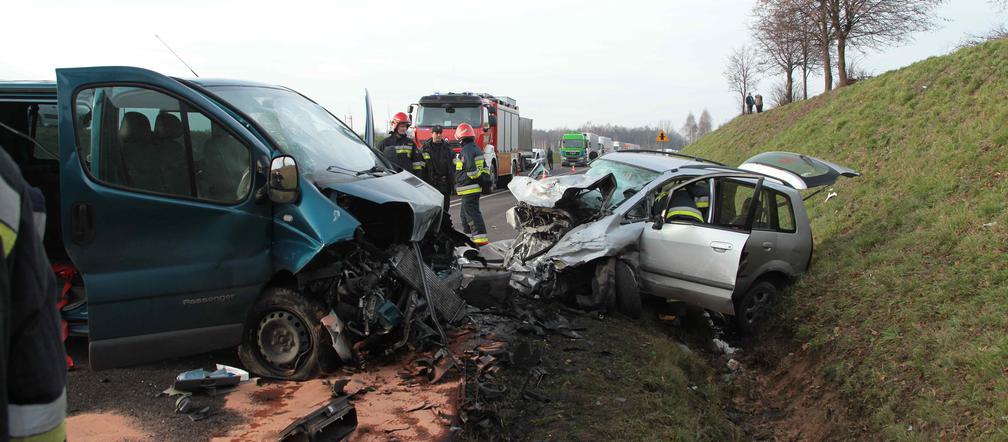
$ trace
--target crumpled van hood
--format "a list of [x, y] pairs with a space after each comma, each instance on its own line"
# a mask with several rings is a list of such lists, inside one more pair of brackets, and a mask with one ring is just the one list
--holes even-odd
[[390, 204], [400, 204], [407, 205], [412, 213], [412, 230], [410, 241], [420, 241], [425, 237], [430, 229], [439, 227], [442, 214], [443, 195], [434, 188], [412, 174], [404, 171], [397, 174], [355, 180], [347, 182], [333, 181], [316, 183], [320, 188], [329, 189], [379, 205]]

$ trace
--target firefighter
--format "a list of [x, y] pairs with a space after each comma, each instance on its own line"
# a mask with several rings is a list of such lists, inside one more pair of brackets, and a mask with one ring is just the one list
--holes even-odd
[[667, 221], [673, 221], [677, 220], [686, 221], [704, 222], [703, 214], [695, 205], [693, 197], [688, 189], [681, 188], [673, 192], [664, 215]]
[[389, 135], [381, 144], [384, 155], [394, 164], [404, 170], [410, 171], [414, 171], [414, 163], [420, 155], [416, 148], [413, 140], [405, 134], [410, 124], [409, 118], [405, 112], [399, 112], [394, 116], [390, 122], [390, 131]]
[[693, 183], [689, 188], [689, 193], [693, 198], [696, 208], [700, 210], [705, 218], [709, 211], [710, 203], [708, 182], [705, 180]]
[[16, 165], [4, 151], [0, 150], [0, 273], [0, 436], [0, 440], [29, 441], [64, 441], [66, 437], [65, 421], [66, 405], [66, 359], [59, 327], [60, 321], [56, 306], [58, 294], [55, 279], [34, 222], [35, 217], [29, 187], [22, 177]]
[[470, 236], [472, 242], [479, 246], [489, 243], [484, 222], [479, 205], [482, 177], [489, 177], [489, 172], [486, 168], [482, 151], [475, 145], [475, 130], [467, 123], [460, 123], [456, 129], [455, 135], [461, 144], [461, 149], [459, 157], [455, 159], [455, 189], [461, 200], [460, 208], [463, 232]]
[[449, 205], [449, 199], [454, 183], [454, 153], [451, 146], [442, 136], [443, 126], [437, 125], [432, 128], [432, 137], [424, 143], [422, 150], [425, 155], [429, 158], [428, 163], [428, 176], [430, 184], [443, 194], [444, 198], [444, 208], [447, 212]]

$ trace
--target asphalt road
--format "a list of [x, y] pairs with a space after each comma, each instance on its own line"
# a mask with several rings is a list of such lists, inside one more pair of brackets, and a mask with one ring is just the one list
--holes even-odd
[[[174, 413], [174, 398], [158, 396], [161, 391], [171, 386], [175, 377], [183, 371], [199, 368], [213, 369], [216, 362], [240, 367], [235, 348], [137, 366], [97, 371], [89, 369], [87, 358], [87, 341], [83, 338], [72, 338], [68, 343], [68, 353], [77, 361], [77, 368], [68, 373], [68, 401], [69, 427], [75, 427], [86, 421], [90, 426], [100, 425], [96, 413], [113, 413], [127, 418], [141, 432], [155, 435], [155, 440], [174, 441], [206, 440], [216, 435], [221, 436], [232, 426], [246, 425], [254, 417], [237, 415], [223, 409], [224, 396], [199, 398], [199, 404], [211, 406], [214, 416], [205, 420], [194, 422], [184, 415]], [[505, 211], [517, 202], [508, 190], [504, 189], [481, 197], [481, 208], [491, 241], [513, 238], [515, 232], [505, 221]], [[458, 197], [452, 197], [450, 211], [455, 227], [460, 227]], [[77, 440], [97, 440], [102, 438], [92, 437], [70, 428], [70, 432]], [[554, 176], [571, 173], [570, 169], [554, 168]]]

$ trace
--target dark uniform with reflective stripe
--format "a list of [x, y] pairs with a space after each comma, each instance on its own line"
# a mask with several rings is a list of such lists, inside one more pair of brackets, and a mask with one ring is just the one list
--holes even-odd
[[0, 150], [0, 236], [3, 264], [0, 268], [0, 362], [0, 397], [3, 407], [0, 411], [0, 434], [15, 441], [29, 438], [33, 441], [63, 441], [65, 437], [66, 390], [66, 359], [59, 328], [59, 318], [56, 306], [58, 294], [55, 278], [42, 245], [41, 235], [37, 233], [29, 189], [16, 165], [6, 153]]
[[677, 189], [672, 195], [664, 212], [665, 219], [670, 221], [677, 220], [704, 222], [703, 214], [697, 208], [692, 196], [684, 189]]
[[428, 139], [423, 146], [423, 150], [429, 157], [428, 166], [428, 173], [429, 183], [444, 195], [444, 204], [446, 211], [449, 204], [449, 197], [453, 190], [455, 180], [454, 153], [450, 144], [443, 139], [440, 143], [435, 143], [432, 139]]
[[406, 135], [399, 136], [397, 133], [393, 133], [381, 143], [382, 150], [387, 159], [404, 170], [410, 171], [414, 171], [414, 164], [415, 158], [420, 154], [416, 152], [415, 142]]
[[484, 158], [482, 152], [471, 139], [467, 139], [462, 146], [459, 158], [455, 160], [456, 169], [455, 182], [456, 193], [460, 196], [460, 208], [463, 232], [469, 235], [473, 242], [480, 246], [488, 243], [485, 224], [479, 206], [479, 201], [481, 190], [481, 175], [491, 173], [486, 170]]

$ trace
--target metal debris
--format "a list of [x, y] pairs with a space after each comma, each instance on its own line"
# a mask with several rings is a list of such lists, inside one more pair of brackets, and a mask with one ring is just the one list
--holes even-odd
[[340, 441], [350, 435], [357, 428], [357, 416], [355, 408], [344, 396], [332, 400], [325, 405], [293, 423], [280, 432], [279, 439], [282, 442], [309, 441]]

